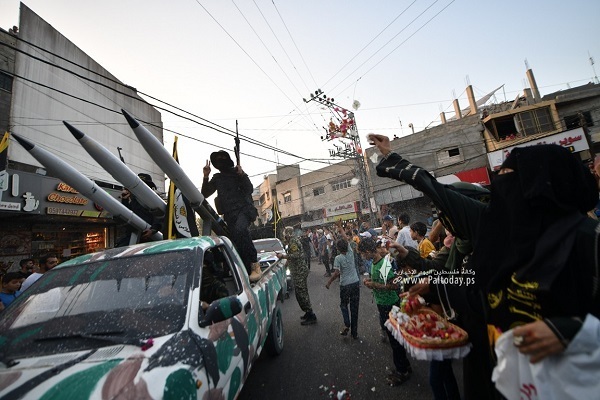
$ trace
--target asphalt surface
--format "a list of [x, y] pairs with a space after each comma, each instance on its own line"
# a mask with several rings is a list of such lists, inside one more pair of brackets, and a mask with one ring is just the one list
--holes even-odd
[[[324, 267], [313, 260], [308, 282], [311, 301], [318, 320], [317, 324], [310, 326], [300, 326], [300, 317], [303, 313], [298, 306], [294, 293], [282, 305], [284, 324], [284, 349], [281, 355], [272, 358], [263, 352], [252, 368], [239, 397], [240, 400], [261, 399], [280, 399], [293, 400], [343, 398], [344, 391], [353, 399], [432, 399], [428, 381], [429, 362], [412, 360], [413, 374], [410, 380], [398, 387], [389, 387], [385, 376], [393, 369], [391, 348], [388, 342], [381, 343], [377, 311], [371, 292], [368, 288], [361, 286], [358, 331], [360, 340], [353, 340], [350, 336], [342, 337], [339, 333], [343, 325], [339, 302], [339, 280], [333, 283], [328, 291], [325, 287]], [[460, 388], [462, 389], [462, 366], [460, 361], [454, 361], [454, 371]]]

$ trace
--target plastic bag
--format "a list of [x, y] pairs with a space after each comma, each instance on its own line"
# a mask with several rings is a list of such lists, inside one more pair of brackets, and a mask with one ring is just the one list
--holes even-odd
[[600, 369], [600, 321], [592, 315], [588, 315], [581, 329], [563, 353], [548, 357], [535, 364], [529, 363], [529, 357], [520, 353], [513, 342], [513, 334], [512, 330], [501, 335], [496, 343], [496, 353], [498, 357], [498, 363], [493, 372], [492, 377], [497, 389], [509, 400], [538, 400], [597, 399], [600, 395], [600, 381], [597, 376]]

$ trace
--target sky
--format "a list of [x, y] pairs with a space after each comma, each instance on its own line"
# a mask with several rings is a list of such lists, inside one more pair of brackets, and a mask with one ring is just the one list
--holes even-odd
[[[235, 132], [237, 122], [241, 138], [241, 164], [256, 187], [266, 174], [275, 173], [277, 164], [300, 164], [303, 174], [340, 161], [329, 156], [335, 142], [321, 140], [332, 114], [329, 109], [316, 103], [302, 101], [319, 88], [340, 106], [353, 111], [354, 100], [361, 104], [354, 114], [363, 148], [368, 146], [366, 135], [370, 133], [404, 136], [423, 129], [440, 123], [440, 112], [445, 110], [447, 118], [453, 117], [453, 98], [458, 98], [462, 108], [468, 107], [464, 89], [471, 83], [478, 98], [504, 84], [491, 101], [512, 101], [528, 85], [525, 73], [531, 67], [542, 95], [592, 82], [600, 68], [589, 59], [600, 61], [600, 0], [483, 2], [475, 0], [326, 0], [229, 0], [106, 0], [102, 1], [28, 0], [25, 4], [120, 80], [153, 97], [194, 115], [193, 120]], [[165, 146], [170, 150], [175, 133], [179, 135], [179, 156], [182, 166], [197, 185], [201, 185], [202, 169], [211, 152], [221, 149], [233, 150], [233, 137], [162, 110]], [[18, 24], [19, 0], [0, 0], [0, 26], [6, 30]], [[148, 99], [179, 114], [185, 113]]]

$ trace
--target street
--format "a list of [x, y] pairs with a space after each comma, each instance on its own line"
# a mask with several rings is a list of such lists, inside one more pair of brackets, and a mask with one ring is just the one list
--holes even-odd
[[[328, 291], [325, 287], [324, 267], [313, 260], [308, 282], [311, 301], [318, 320], [316, 325], [300, 326], [301, 311], [293, 293], [282, 305], [284, 320], [285, 341], [283, 353], [278, 357], [272, 358], [263, 352], [250, 373], [238, 399], [244, 400], [257, 399], [280, 399], [293, 400], [338, 398], [338, 393], [345, 391], [354, 399], [432, 399], [428, 381], [429, 362], [410, 360], [414, 371], [410, 380], [399, 387], [387, 386], [386, 375], [393, 367], [390, 344], [380, 340], [377, 312], [370, 290], [361, 285], [361, 295], [358, 331], [360, 340], [353, 340], [350, 336], [344, 337], [339, 334], [343, 324], [339, 304], [339, 280], [333, 283]], [[462, 365], [460, 361], [454, 361], [454, 369], [459, 385], [462, 391]]]

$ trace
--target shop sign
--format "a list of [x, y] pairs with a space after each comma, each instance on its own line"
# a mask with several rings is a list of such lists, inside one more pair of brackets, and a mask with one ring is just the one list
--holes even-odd
[[572, 152], [579, 152], [590, 149], [589, 148], [583, 129], [580, 127], [575, 129], [523, 143], [496, 151], [488, 153], [488, 160], [492, 170], [497, 170], [515, 147], [524, 147], [542, 144], [554, 144], [559, 145], [568, 149]]
[[344, 203], [326, 207], [325, 210], [325, 217], [327, 218], [357, 211], [356, 204], [355, 202], [347, 202], [349, 203]]
[[15, 211], [20, 211], [21, 209], [21, 205], [20, 203], [16, 203], [0, 201], [0, 210]]
[[51, 207], [47, 207], [46, 212], [47, 214], [56, 215], [77, 216], [79, 216], [81, 212], [80, 210]]
[[[88, 199], [83, 197], [77, 196], [66, 196], [58, 193], [52, 192], [47, 197], [47, 201], [51, 202], [55, 202], [68, 204], [79, 205], [87, 205], [89, 201]], [[79, 192], [63, 182], [59, 182], [54, 190], [61, 192], [74, 194], [78, 194]]]
[[358, 215], [355, 211], [351, 213], [342, 214], [334, 216], [329, 216], [325, 218], [325, 222], [328, 223], [335, 222], [339, 220], [344, 221], [348, 220], [357, 219]]
[[50, 193], [47, 198], [47, 201], [51, 202], [55, 202], [68, 204], [81, 205], [88, 205], [89, 200], [83, 197], [75, 196], [67, 196], [57, 193]]

